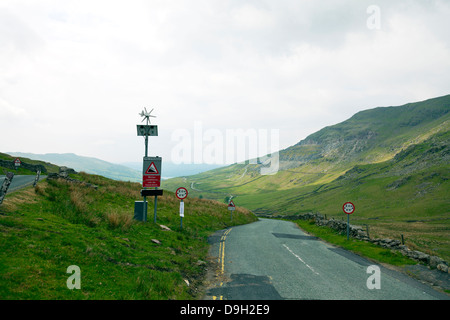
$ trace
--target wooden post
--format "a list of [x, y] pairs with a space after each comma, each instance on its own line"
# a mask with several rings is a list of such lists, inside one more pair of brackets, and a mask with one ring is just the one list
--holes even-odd
[[8, 189], [11, 183], [14, 176], [14, 173], [12, 172], [7, 172], [7, 173], [1, 188], [0, 191], [0, 203], [1, 205], [6, 195]]
[[37, 170], [37, 174], [35, 180], [33, 184], [33, 187], [36, 187], [36, 185], [39, 180], [39, 179], [41, 172], [40, 170]]

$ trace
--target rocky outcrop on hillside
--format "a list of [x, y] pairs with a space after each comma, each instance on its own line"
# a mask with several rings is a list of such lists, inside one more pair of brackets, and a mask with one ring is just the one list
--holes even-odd
[[90, 187], [96, 189], [99, 187], [95, 185], [90, 183], [83, 182], [79, 180], [75, 179], [69, 177], [69, 174], [76, 174], [77, 172], [73, 169], [63, 166], [59, 168], [59, 173], [49, 173], [47, 179], [63, 179], [68, 182], [75, 183], [79, 183], [84, 185], [85, 186]]

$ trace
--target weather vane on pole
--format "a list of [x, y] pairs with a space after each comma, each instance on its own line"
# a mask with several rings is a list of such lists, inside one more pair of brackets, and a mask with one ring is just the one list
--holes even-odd
[[147, 152], [148, 148], [148, 136], [157, 136], [158, 134], [156, 125], [150, 125], [150, 117], [156, 118], [156, 116], [150, 114], [154, 110], [154, 107], [151, 111], [147, 111], [145, 107], [144, 110], [139, 113], [140, 116], [143, 117], [142, 122], [146, 120], [146, 125], [137, 125], [138, 136], [144, 136], [145, 138], [145, 154], [146, 158], [148, 156]]
[[156, 116], [151, 115], [151, 112], [155, 109], [153, 108], [149, 113], [145, 107], [144, 106], [144, 110], [139, 113], [140, 116], [144, 118], [143, 119], [141, 122], [144, 122], [142, 121], [147, 120], [146, 125], [150, 124], [150, 117], [156, 118]]

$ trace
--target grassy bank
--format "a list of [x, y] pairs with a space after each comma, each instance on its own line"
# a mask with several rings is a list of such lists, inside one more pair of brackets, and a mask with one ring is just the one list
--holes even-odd
[[[195, 299], [202, 295], [200, 289], [207, 264], [208, 234], [232, 225], [247, 223], [257, 219], [248, 211], [239, 209], [234, 212], [232, 224], [226, 205], [211, 200], [185, 199], [185, 216], [181, 231], [178, 211], [179, 201], [172, 193], [165, 191], [163, 196], [158, 198], [158, 211], [157, 224], [153, 223], [153, 201], [149, 202], [149, 223], [139, 222], [133, 219], [134, 201], [141, 200], [139, 184], [111, 180], [103, 177], [80, 173], [72, 178], [98, 185], [97, 189], [60, 180], [41, 181], [36, 188], [29, 188], [8, 195], [0, 209], [0, 299]], [[68, 290], [66, 281], [72, 274], [67, 272], [67, 268], [72, 265], [79, 266], [81, 275], [81, 289]], [[172, 231], [164, 231], [159, 224], [167, 225]]]

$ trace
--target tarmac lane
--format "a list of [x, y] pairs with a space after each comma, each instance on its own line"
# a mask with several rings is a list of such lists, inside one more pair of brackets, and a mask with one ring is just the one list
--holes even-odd
[[449, 299], [446, 295], [400, 272], [391, 270], [343, 249], [335, 247], [305, 233], [292, 222], [270, 219], [261, 219], [257, 222], [220, 231], [211, 238], [211, 253], [218, 263], [218, 282], [208, 290], [207, 297], [217, 300], [424, 300]]
[[[33, 185], [34, 182], [36, 177], [35, 175], [14, 175], [14, 176], [10, 185], [8, 189], [8, 193], [16, 191], [20, 189], [28, 186]], [[0, 187], [3, 183], [6, 176], [2, 175], [0, 177]], [[41, 180], [46, 178], [45, 174], [44, 176], [40, 176], [39, 180], [41, 181]]]

